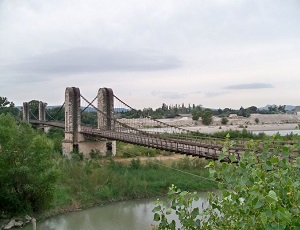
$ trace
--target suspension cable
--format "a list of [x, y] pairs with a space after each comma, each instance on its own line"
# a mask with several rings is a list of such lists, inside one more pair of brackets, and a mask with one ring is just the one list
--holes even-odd
[[88, 103], [88, 105], [80, 112], [83, 113], [91, 104], [92, 106], [92, 103], [96, 100], [98, 96], [97, 96], [91, 101], [93, 102]]
[[130, 106], [115, 95], [114, 96], [115, 98], [128, 107], [132, 110], [142, 115], [142, 116], [152, 120], [159, 123], [164, 125], [170, 127], [184, 131], [190, 133], [194, 133], [194, 132], [187, 129], [186, 129], [179, 127], [168, 124], [158, 120], [149, 116], [146, 116], [144, 115], [134, 108]]
[[[55, 117], [60, 113], [62, 109], [65, 105], [65, 101], [60, 108], [54, 116]], [[55, 119], [53, 120], [59, 120], [57, 119], [53, 118]]]
[[[128, 125], [122, 123], [118, 121], [117, 120], [117, 119], [108, 115], [102, 111], [100, 110], [92, 104], [91, 105], [95, 110], [99, 112], [103, 115], [112, 120], [116, 123], [124, 127], [135, 131], [139, 133], [142, 133], [148, 136], [153, 136], [158, 137], [155, 135], [153, 135], [141, 130], [139, 130]], [[88, 104], [89, 102], [83, 95], [80, 95]]]
[[46, 114], [53, 120], [54, 120], [56, 119], [52, 117], [48, 112], [48, 110], [46, 110]]
[[36, 120], [40, 120], [38, 119], [37, 118], [30, 109], [29, 111], [30, 113]]

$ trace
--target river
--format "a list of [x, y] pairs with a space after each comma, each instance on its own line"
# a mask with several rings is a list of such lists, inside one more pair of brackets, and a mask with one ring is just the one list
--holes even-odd
[[[151, 230], [151, 225], [158, 224], [153, 219], [154, 199], [142, 199], [140, 200], [135, 200], [111, 203], [104, 206], [95, 207], [80, 211], [65, 214], [57, 216], [37, 222], [37, 230], [111, 230]], [[200, 200], [194, 203], [201, 209], [203, 204], [205, 208], [206, 202], [207, 195], [206, 191], [199, 194]], [[32, 230], [32, 225], [28, 225], [23, 228], [25, 230]], [[175, 219], [174, 215], [170, 218]]]
[[262, 133], [262, 132], [269, 136], [273, 136], [271, 135], [276, 134], [278, 133], [283, 136], [287, 135], [293, 133], [291, 134], [296, 134], [300, 135], [300, 130], [295, 130], [295, 129], [293, 130], [281, 130], [265, 131], [252, 131], [252, 133], [257, 134]]

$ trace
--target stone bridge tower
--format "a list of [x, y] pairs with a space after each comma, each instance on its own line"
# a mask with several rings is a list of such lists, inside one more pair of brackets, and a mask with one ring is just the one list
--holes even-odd
[[[112, 131], [115, 129], [114, 114], [114, 97], [113, 90], [110, 88], [100, 88], [98, 91], [98, 109], [97, 113], [98, 119], [98, 129], [108, 131]], [[116, 155], [116, 141], [111, 141], [107, 140], [106, 143], [106, 155]]]
[[23, 120], [27, 121], [28, 123], [29, 121], [29, 111], [30, 107], [29, 109], [29, 103], [27, 102], [23, 102], [23, 110], [22, 108], [23, 116]]
[[67, 87], [65, 91], [65, 138], [62, 144], [63, 154], [68, 155], [74, 151], [78, 151], [78, 144], [81, 120], [80, 105], [80, 92], [79, 88], [71, 87]]
[[[80, 133], [81, 129], [81, 120], [80, 97], [80, 92], [79, 88], [72, 87], [68, 87], [65, 91], [65, 138], [62, 143], [63, 149], [63, 154], [69, 156], [74, 151], [78, 151], [79, 153], [83, 153], [84, 157], [89, 157], [89, 153], [93, 150], [94, 151], [99, 151], [103, 155], [116, 155], [116, 141], [113, 141], [101, 138], [96, 141], [89, 138]], [[113, 92], [111, 89], [103, 88], [98, 90], [98, 129], [105, 130], [114, 130], [113, 109]]]
[[47, 103], [40, 101], [39, 102], [39, 121], [46, 121], [46, 109]]

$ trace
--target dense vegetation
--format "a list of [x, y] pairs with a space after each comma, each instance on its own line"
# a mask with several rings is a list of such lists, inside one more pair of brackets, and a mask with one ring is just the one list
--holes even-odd
[[[46, 211], [50, 209], [50, 214], [117, 200], [164, 195], [171, 185], [169, 193], [172, 208], [167, 208], [160, 202], [156, 203], [154, 219], [160, 222], [158, 226], [161, 229], [176, 229], [176, 222], [166, 219], [173, 209], [175, 210], [184, 229], [265, 229], [300, 229], [300, 194], [299, 190], [300, 158], [295, 159], [295, 164], [289, 161], [293, 151], [300, 151], [300, 143], [296, 136], [291, 135], [284, 138], [293, 141], [293, 146], [275, 147], [274, 142], [283, 142], [280, 136], [276, 135], [271, 140], [263, 135], [254, 136], [246, 131], [230, 131], [231, 138], [264, 139], [264, 145], [249, 142], [249, 148], [237, 163], [221, 163], [222, 155], [217, 163], [210, 162], [207, 166], [209, 170], [203, 170], [207, 162], [202, 160], [185, 158], [178, 161], [164, 162], [147, 160], [143, 162], [138, 158], [123, 162], [111, 159], [103, 158], [93, 152], [92, 159], [84, 160], [75, 153], [70, 160], [61, 155], [61, 141], [63, 137], [63, 131], [54, 128], [46, 135], [34, 129], [28, 124], [16, 120], [20, 115], [20, 111], [13, 104], [1, 96], [0, 101], [0, 145], [0, 213], [7, 215], [30, 213], [42, 213], [46, 216]], [[212, 193], [209, 199], [210, 206], [200, 215], [199, 208], [191, 206], [197, 194], [181, 191], [171, 184], [175, 184], [183, 190], [209, 190], [215, 187], [217, 181], [222, 195], [218, 196]], [[118, 143], [118, 155], [123, 157], [144, 156], [152, 157], [161, 152], [157, 150]], [[82, 118], [87, 121], [95, 121], [95, 113], [83, 113]], [[49, 113], [64, 115], [60, 108], [56, 108]], [[228, 132], [213, 134], [218, 137], [228, 136]], [[261, 155], [257, 155], [257, 147], [263, 147]], [[200, 109], [191, 107], [191, 112]], [[223, 151], [229, 151], [225, 144]], [[237, 160], [231, 155], [232, 162]], [[33, 109], [38, 104], [33, 102]], [[201, 111], [202, 115], [208, 110]], [[234, 141], [227, 144], [234, 145]], [[211, 178], [207, 178], [210, 172]], [[201, 136], [206, 134], [195, 134]]]
[[193, 161], [187, 158], [167, 164], [168, 167], [165, 167], [166, 163], [158, 161], [154, 161], [150, 159], [142, 163], [138, 158], [134, 158], [126, 163], [111, 159], [90, 160], [78, 161], [70, 159], [61, 159], [57, 161], [57, 166], [60, 170], [60, 177], [56, 185], [55, 194], [55, 198], [53, 202], [53, 207], [61, 209], [72, 207], [86, 207], [97, 204], [101, 204], [118, 200], [123, 200], [147, 197], [160, 196], [166, 194], [168, 188], [173, 182], [186, 189], [190, 189], [199, 191], [208, 190], [215, 188], [215, 183], [211, 181], [204, 181], [196, 177], [173, 170], [172, 168], [207, 178], [209, 173], [204, 169], [204, 162], [199, 159]]
[[200, 105], [192, 105], [188, 104], [188, 105], [183, 104], [167, 105], [163, 102], [162, 106], [156, 109], [149, 108], [145, 108], [142, 110], [131, 110], [120, 112], [120, 116], [124, 118], [138, 118], [142, 115], [150, 116], [154, 118], [173, 118], [179, 114], [190, 114], [193, 116], [193, 120], [197, 120], [202, 117], [205, 110], [210, 111], [212, 115], [223, 117], [227, 117], [231, 114], [236, 114], [239, 116], [248, 117], [252, 114], [257, 114], [255, 113], [264, 114], [268, 114], [285, 113], [286, 111], [284, 105], [275, 106], [270, 106], [265, 109], [259, 109], [255, 106], [251, 106], [247, 108], [241, 107], [238, 109], [227, 108], [221, 109], [212, 109], [204, 108]]
[[22, 212], [29, 212], [42, 210], [48, 207], [52, 203], [54, 185], [57, 177], [52, 161], [53, 145], [45, 136], [32, 129], [30, 125], [24, 122], [16, 122], [12, 116], [2, 114], [0, 117], [0, 198], [0, 211], [13, 213]]
[[[182, 191], [175, 186], [170, 187], [169, 198], [171, 203], [170, 207], [159, 201], [156, 202], [154, 219], [159, 222], [158, 229], [178, 229], [175, 221], [167, 218], [171, 213], [175, 212], [181, 224], [181, 229], [300, 229], [300, 181], [299, 177], [300, 173], [300, 158], [298, 154], [300, 149], [300, 143], [299, 138], [295, 136], [293, 141], [297, 144], [278, 147], [274, 147], [274, 142], [283, 142], [279, 137], [273, 140], [265, 141], [263, 145], [258, 145], [253, 142], [249, 146], [249, 150], [245, 151], [238, 163], [220, 163], [224, 156], [220, 156], [220, 161], [216, 163], [211, 162], [206, 166], [210, 169], [211, 178], [218, 181], [221, 196], [211, 193], [208, 201], [210, 205], [201, 214], [199, 207], [193, 207], [192, 202], [197, 199], [196, 193]], [[223, 153], [228, 152], [228, 146], [224, 145]], [[295, 156], [295, 150], [297, 155], [294, 161], [290, 161], [291, 157]], [[232, 154], [230, 158], [232, 162], [237, 161]], [[257, 154], [257, 150], [262, 147], [260, 156]], [[228, 145], [233, 143], [228, 141]]]
[[[66, 158], [61, 155], [61, 141], [63, 137], [63, 131], [51, 128], [47, 135], [32, 128], [28, 123], [16, 121], [11, 115], [1, 114], [0, 120], [0, 213], [8, 215], [31, 213], [45, 213], [49, 209], [51, 214], [66, 210], [70, 210], [80, 207], [86, 207], [97, 204], [119, 200], [164, 195], [171, 184], [175, 183], [186, 189], [201, 190], [208, 190], [214, 188], [216, 184], [212, 181], [204, 182], [197, 177], [190, 176], [193, 174], [207, 178], [209, 173], [203, 168], [206, 162], [199, 159], [191, 160], [187, 158], [176, 161], [169, 160], [167, 163], [158, 161], [150, 161], [152, 156], [159, 154], [158, 150], [118, 143], [118, 155], [127, 157], [134, 156], [149, 156], [143, 162], [138, 158], [129, 159], [119, 158], [111, 159], [98, 156], [91, 159], [81, 159], [75, 152], [71, 159]], [[180, 170], [191, 174], [175, 171]]]

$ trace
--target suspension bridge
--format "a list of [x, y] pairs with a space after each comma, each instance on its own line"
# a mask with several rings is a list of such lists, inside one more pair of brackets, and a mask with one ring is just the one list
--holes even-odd
[[[81, 152], [87, 157], [90, 152], [97, 150], [106, 155], [116, 155], [116, 141], [124, 142], [158, 149], [173, 152], [209, 159], [217, 160], [222, 151], [226, 140], [222, 139], [207, 137], [194, 136], [192, 132], [186, 129], [169, 124], [140, 113], [140, 118], [136, 119], [119, 119], [118, 115], [120, 111], [136, 110], [116, 96], [111, 88], [100, 88], [96, 97], [91, 101], [87, 100], [80, 92], [79, 88], [69, 87], [65, 91], [65, 100], [59, 111], [64, 109], [64, 116], [63, 120], [59, 120], [51, 116], [47, 116], [47, 104], [44, 102], [38, 102], [38, 118], [32, 115], [31, 105], [27, 102], [23, 102], [23, 118], [32, 124], [44, 127], [56, 127], [64, 129], [65, 133], [65, 137], [62, 143], [63, 150], [63, 154], [68, 156], [75, 150]], [[247, 143], [242, 140], [236, 140], [234, 146], [230, 146], [228, 150], [225, 154], [225, 159], [229, 160], [229, 155], [233, 155], [238, 161], [241, 153], [247, 149]], [[95, 111], [97, 121], [97, 125], [85, 124], [82, 118], [85, 111]]]

